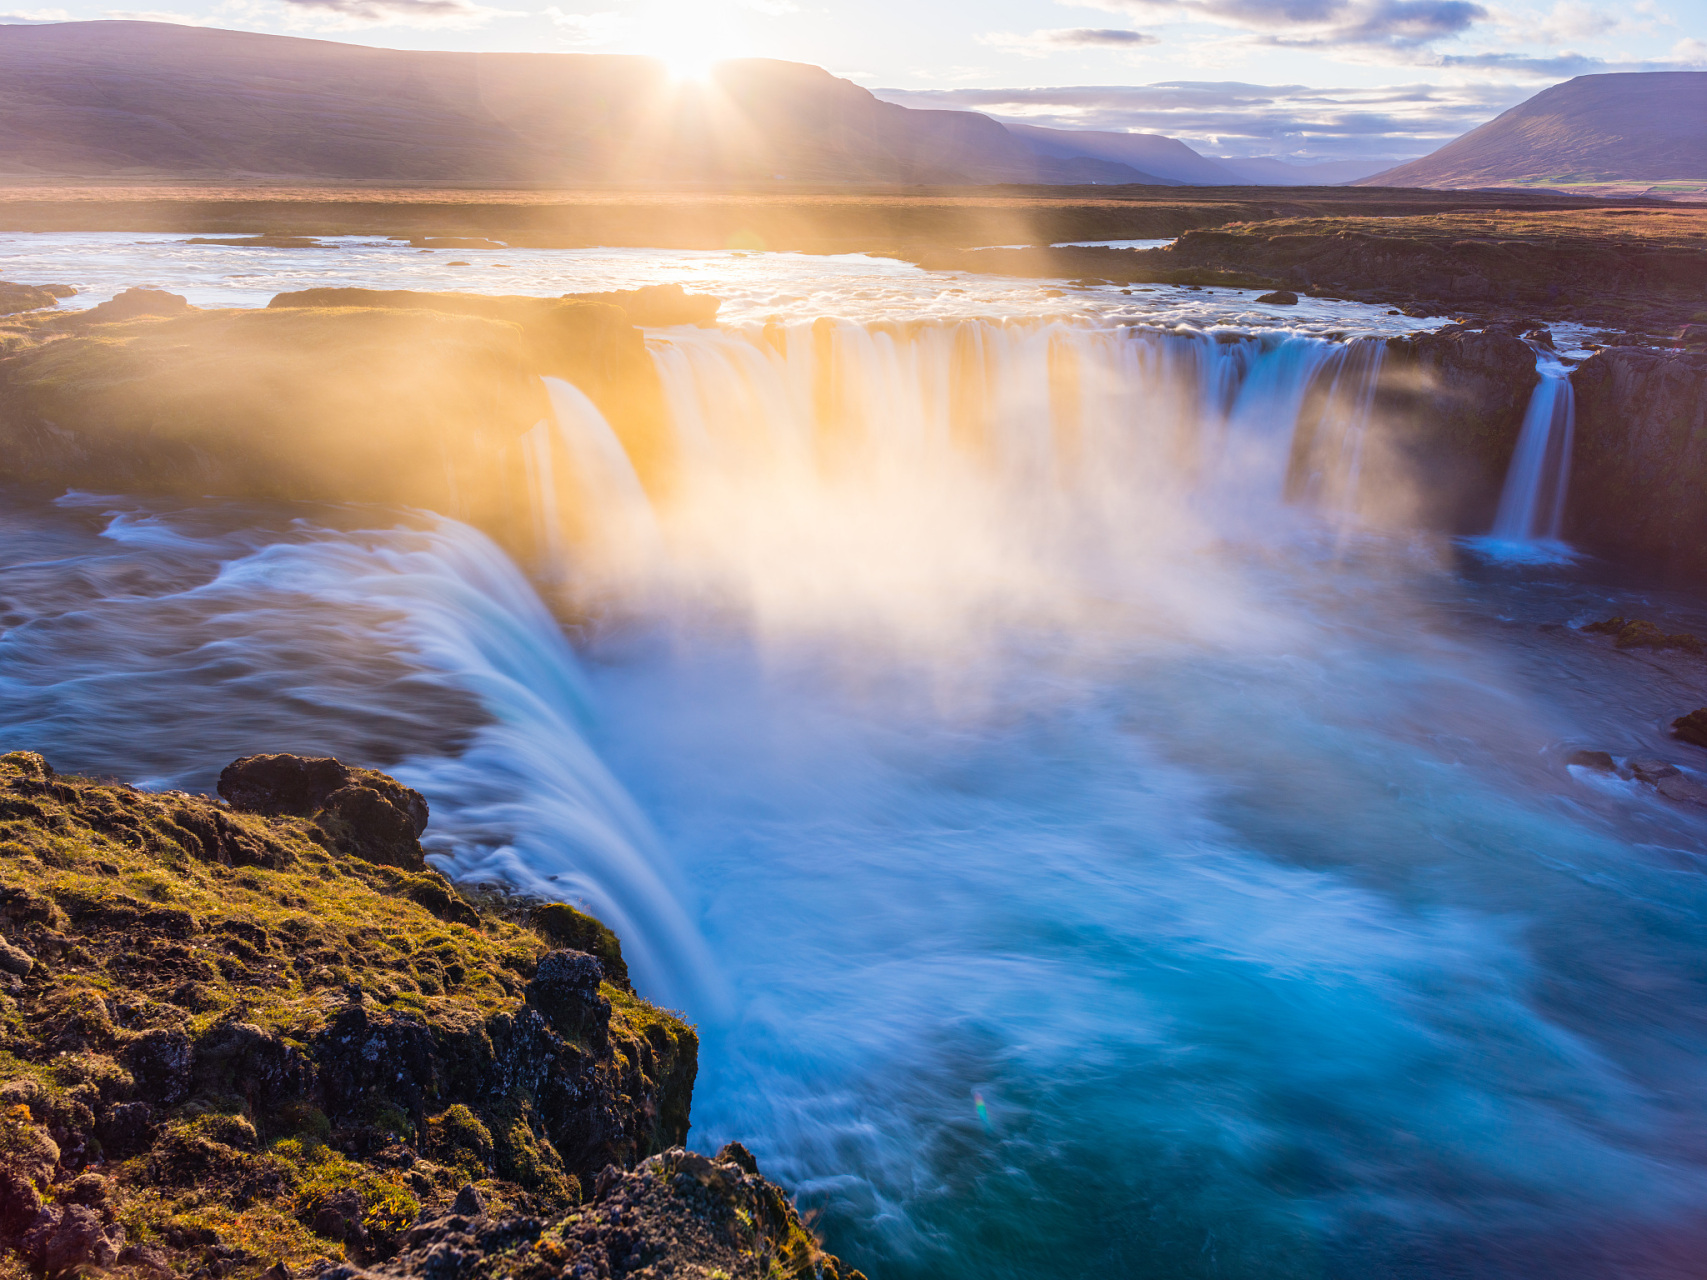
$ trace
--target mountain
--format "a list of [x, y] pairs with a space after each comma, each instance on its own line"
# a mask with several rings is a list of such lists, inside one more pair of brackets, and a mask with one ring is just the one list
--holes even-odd
[[1288, 186], [1348, 184], [1392, 166], [1390, 160], [1331, 160], [1299, 164], [1273, 157], [1216, 157], [1215, 162], [1237, 175], [1241, 181], [1256, 185]]
[[1148, 179], [1170, 185], [1238, 185], [1242, 180], [1220, 162], [1207, 159], [1177, 139], [1154, 134], [1056, 129], [1004, 121], [1005, 130], [1040, 156], [1057, 158], [1090, 157], [1129, 166], [1153, 177]]
[[0, 178], [220, 179], [542, 186], [660, 182], [773, 180], [902, 184], [1147, 182], [1156, 179], [1115, 158], [1043, 153], [979, 113], [900, 108], [813, 65], [754, 59], [724, 63], [709, 86], [678, 85], [653, 59], [613, 55], [458, 53], [387, 50], [309, 39], [124, 20], [0, 26]]
[[1707, 72], [1653, 72], [1585, 75], [1552, 87], [1425, 157], [1360, 180], [1355, 185], [1462, 188], [1485, 187], [1541, 179], [1583, 182], [1690, 180], [1707, 179]]

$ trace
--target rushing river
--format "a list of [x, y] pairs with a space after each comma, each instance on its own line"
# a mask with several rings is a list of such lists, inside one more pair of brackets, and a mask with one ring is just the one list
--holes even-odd
[[[879, 1280], [976, 1277], [1688, 1277], [1707, 1252], [1707, 820], [1642, 788], [1565, 765], [1577, 747], [1707, 766], [1707, 755], [1664, 736], [1669, 718], [1707, 702], [1707, 666], [1683, 655], [1617, 653], [1579, 624], [1620, 612], [1707, 632], [1707, 607], [1625, 585], [1594, 563], [1500, 564], [1404, 529], [1404, 486], [1365, 443], [1376, 346], [1313, 337], [1327, 327], [1376, 335], [1416, 323], [1354, 306], [1238, 341], [1170, 329], [1235, 325], [1245, 299], [1117, 296], [1066, 322], [810, 327], [806, 312], [745, 304], [736, 318], [778, 325], [652, 335], [685, 465], [668, 507], [649, 505], [609, 432], [572, 387], [553, 387], [558, 420], [537, 430], [535, 516], [553, 523], [573, 504], [603, 533], [525, 571], [479, 533], [424, 512], [148, 502], [115, 494], [8, 499], [0, 513], [0, 727], [62, 768], [201, 790], [233, 756], [266, 749], [329, 753], [387, 768], [429, 796], [431, 849], [454, 874], [585, 901], [620, 931], [641, 991], [688, 1010], [704, 1035], [693, 1144], [740, 1138], [814, 1210], [831, 1247]], [[971, 292], [964, 315], [1039, 314], [1043, 286], [804, 259], [817, 291], [890, 290], [843, 309], [864, 321]], [[99, 265], [115, 279], [181, 285], [194, 259], [175, 248]], [[308, 283], [400, 283], [353, 245]], [[648, 278], [595, 270], [533, 293], [684, 278], [659, 254]], [[716, 260], [760, 289], [755, 259]]]

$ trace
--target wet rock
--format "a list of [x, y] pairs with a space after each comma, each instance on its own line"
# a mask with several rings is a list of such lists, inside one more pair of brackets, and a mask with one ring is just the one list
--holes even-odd
[[56, 1275], [80, 1268], [109, 1268], [115, 1263], [124, 1242], [124, 1230], [118, 1227], [107, 1228], [96, 1211], [84, 1205], [45, 1206], [22, 1239], [20, 1251], [39, 1272]]
[[1602, 554], [1636, 560], [1647, 569], [1691, 576], [1697, 582], [1707, 577], [1707, 545], [1699, 536], [1707, 508], [1707, 350], [1684, 351], [1615, 346], [1598, 351], [1571, 374], [1576, 396], [1576, 442], [1566, 536], [1574, 543]]
[[57, 306], [58, 298], [50, 288], [0, 281], [0, 316], [7, 316]]
[[1577, 750], [1567, 757], [1565, 763], [1570, 766], [1583, 767], [1597, 772], [1612, 773], [1616, 771], [1615, 762], [1609, 752], [1591, 750]]
[[1290, 306], [1298, 304], [1299, 300], [1297, 293], [1285, 290], [1276, 290], [1262, 295], [1255, 299], [1256, 302], [1265, 304]]
[[828, 1280], [864, 1280], [862, 1274], [821, 1249], [782, 1189], [735, 1160], [711, 1159], [677, 1147], [648, 1159], [635, 1171], [609, 1167], [600, 1174], [592, 1200], [571, 1216], [551, 1222], [524, 1216], [492, 1217], [468, 1187], [447, 1212], [425, 1217], [404, 1234], [398, 1257], [367, 1272], [350, 1265], [322, 1271], [320, 1280], [495, 1280], [507, 1276], [560, 1276], [568, 1280], [601, 1280], [626, 1275], [724, 1276], [729, 1280], [753, 1280], [789, 1276]]
[[1691, 778], [1678, 774], [1662, 776], [1654, 783], [1656, 791], [1665, 798], [1675, 802], [1707, 807], [1707, 786]]
[[1627, 762], [1627, 767], [1635, 778], [1651, 785], [1658, 783], [1662, 779], [1679, 776], [1681, 772], [1676, 766], [1662, 760], [1647, 758], [1633, 758]]
[[1673, 736], [1692, 745], [1707, 747], [1707, 708], [1700, 708], [1674, 720], [1671, 727]]

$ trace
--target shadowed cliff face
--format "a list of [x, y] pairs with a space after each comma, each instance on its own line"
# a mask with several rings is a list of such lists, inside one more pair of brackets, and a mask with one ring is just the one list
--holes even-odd
[[[40, 1274], [119, 1266], [253, 1276], [279, 1260], [298, 1267], [323, 1257], [373, 1262], [392, 1256], [423, 1206], [446, 1206], [469, 1181], [510, 1213], [562, 1214], [609, 1164], [623, 1167], [684, 1140], [698, 1053], [693, 1028], [637, 998], [619, 977], [620, 949], [600, 924], [559, 903], [532, 928], [521, 905], [489, 901], [478, 910], [423, 864], [415, 833], [427, 818], [421, 796], [377, 772], [291, 756], [248, 757], [227, 769], [221, 787], [235, 803], [58, 776], [38, 754], [17, 751], [0, 759], [0, 1239]], [[560, 943], [591, 938], [608, 962]]]
[[1567, 522], [1569, 537], [1601, 552], [1633, 560], [1644, 567], [1698, 578], [1707, 573], [1707, 549], [1702, 538], [1707, 505], [1707, 353], [1611, 348], [1594, 355], [1571, 376], [1577, 399], [1576, 445]]
[[602, 295], [596, 300], [339, 290], [282, 295], [266, 310], [195, 311], [167, 294], [132, 302], [129, 294], [84, 314], [43, 315], [16, 332], [14, 353], [0, 360], [0, 477], [15, 483], [124, 492], [377, 503], [427, 508], [475, 524], [524, 553], [532, 548], [528, 466], [521, 438], [552, 415], [541, 378], [553, 375], [582, 387], [615, 429], [643, 482], [661, 487], [668, 469], [667, 426], [657, 375], [633, 318], [659, 323], [710, 322], [716, 300], [685, 295], [677, 288]]
[[512, 482], [503, 457], [514, 441], [548, 411], [518, 328], [498, 321], [430, 312], [343, 309], [311, 311], [215, 311], [87, 325], [13, 356], [0, 365], [0, 427], [7, 441], [6, 477], [16, 482], [188, 495], [205, 493], [421, 505], [485, 523], [501, 519], [503, 495]]

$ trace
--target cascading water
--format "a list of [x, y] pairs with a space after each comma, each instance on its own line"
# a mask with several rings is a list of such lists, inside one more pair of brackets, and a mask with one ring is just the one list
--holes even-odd
[[1494, 541], [1521, 546], [1526, 544], [1563, 552], [1561, 537], [1568, 493], [1574, 434], [1575, 405], [1569, 366], [1550, 352], [1538, 349], [1537, 370], [1540, 380], [1531, 395], [1503, 487], [1491, 537]]
[[582, 611], [579, 656], [521, 575], [479, 534], [430, 517], [314, 513], [312, 523], [211, 505], [175, 512], [95, 500], [12, 517], [0, 553], [0, 713], [13, 736], [64, 766], [200, 787], [232, 756], [263, 748], [333, 751], [388, 765], [432, 802], [434, 851], [453, 872], [585, 900], [622, 932], [643, 992], [685, 1006], [703, 1033], [693, 1146], [739, 1138], [815, 1209], [833, 1248], [880, 1280], [1136, 1277], [1651, 1277], [1687, 1274], [1707, 1249], [1707, 944], [1701, 820], [1626, 783], [1573, 780], [1560, 744], [1633, 751], [1693, 676], [1666, 686], [1539, 622], [1622, 610], [1617, 597], [1566, 583], [1507, 588], [1452, 578], [1406, 540], [1345, 537], [1401, 484], [1369, 419], [1380, 344], [968, 322], [867, 328], [836, 323], [652, 336], [677, 448], [651, 502], [590, 402], [553, 387], [554, 420], [530, 438], [540, 520], [562, 529], [563, 588], [606, 606]]

